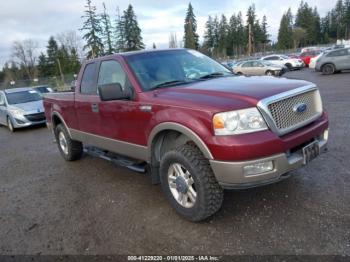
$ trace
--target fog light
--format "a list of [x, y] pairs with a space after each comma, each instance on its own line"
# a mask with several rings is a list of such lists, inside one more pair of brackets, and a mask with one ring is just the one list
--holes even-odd
[[273, 161], [268, 161], [266, 162], [262, 162], [245, 166], [243, 167], [244, 175], [247, 176], [257, 175], [263, 173], [268, 172], [273, 170]]
[[323, 134], [323, 139], [326, 141], [328, 141], [329, 131], [330, 130], [326, 129]]

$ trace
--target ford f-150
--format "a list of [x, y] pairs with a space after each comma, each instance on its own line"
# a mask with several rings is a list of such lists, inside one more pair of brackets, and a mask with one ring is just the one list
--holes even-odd
[[318, 88], [311, 82], [266, 76], [256, 77], [236, 76], [219, 63], [196, 51], [184, 49], [159, 50], [127, 52], [94, 59], [85, 62], [78, 76], [74, 92], [46, 94], [44, 98], [45, 113], [49, 128], [53, 131], [60, 153], [67, 161], [79, 160], [83, 153], [83, 146], [90, 146], [118, 156], [122, 156], [130, 162], [144, 163], [153, 183], [160, 183], [166, 197], [174, 209], [185, 218], [194, 221], [199, 221], [209, 217], [220, 209], [223, 199], [223, 189], [238, 189], [259, 186], [279, 181], [289, 176], [289, 172], [307, 164], [325, 150], [328, 138], [328, 118], [322, 107], [321, 97]]

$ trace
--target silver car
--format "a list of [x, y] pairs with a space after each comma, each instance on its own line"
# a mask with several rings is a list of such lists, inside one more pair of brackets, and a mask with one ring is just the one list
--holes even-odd
[[280, 76], [284, 74], [287, 69], [285, 66], [281, 65], [276, 65], [266, 61], [256, 60], [249, 60], [251, 61], [247, 61], [236, 64], [237, 65], [233, 67], [233, 72], [239, 75], [252, 75], [257, 76], [261, 75]]
[[316, 71], [321, 71], [322, 73], [327, 75], [342, 71], [343, 70], [350, 70], [350, 48], [345, 48], [341, 49], [338, 49], [326, 52], [316, 61]]
[[8, 126], [9, 130], [13, 132], [17, 128], [27, 127], [28, 126], [47, 123], [46, 122], [44, 111], [43, 102], [41, 95], [36, 91], [31, 88], [15, 88], [11, 89], [7, 89], [0, 91], [0, 124]]

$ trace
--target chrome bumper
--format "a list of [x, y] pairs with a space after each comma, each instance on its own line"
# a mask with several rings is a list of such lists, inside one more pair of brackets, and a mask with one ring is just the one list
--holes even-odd
[[[301, 149], [291, 154], [289, 153], [283, 153], [255, 160], [238, 162], [225, 162], [213, 160], [210, 160], [210, 164], [218, 182], [224, 189], [240, 189], [260, 186], [280, 181], [288, 177], [289, 177], [288, 172], [299, 168], [304, 165], [304, 159], [302, 151]], [[244, 167], [262, 163], [272, 161], [273, 165], [273, 169], [267, 172], [251, 175], [245, 174]], [[320, 152], [325, 151], [328, 138], [328, 129], [317, 139], [319, 143]]]

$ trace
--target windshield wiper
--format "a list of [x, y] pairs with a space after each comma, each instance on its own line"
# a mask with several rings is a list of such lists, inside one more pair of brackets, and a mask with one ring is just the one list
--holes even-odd
[[151, 88], [150, 90], [152, 90], [165, 87], [170, 87], [178, 84], [182, 84], [189, 83], [188, 81], [182, 80], [173, 80], [171, 81], [167, 81], [156, 85]]
[[226, 75], [222, 72], [212, 72], [214, 73], [207, 74], [200, 77], [197, 79], [209, 79], [223, 76]]

